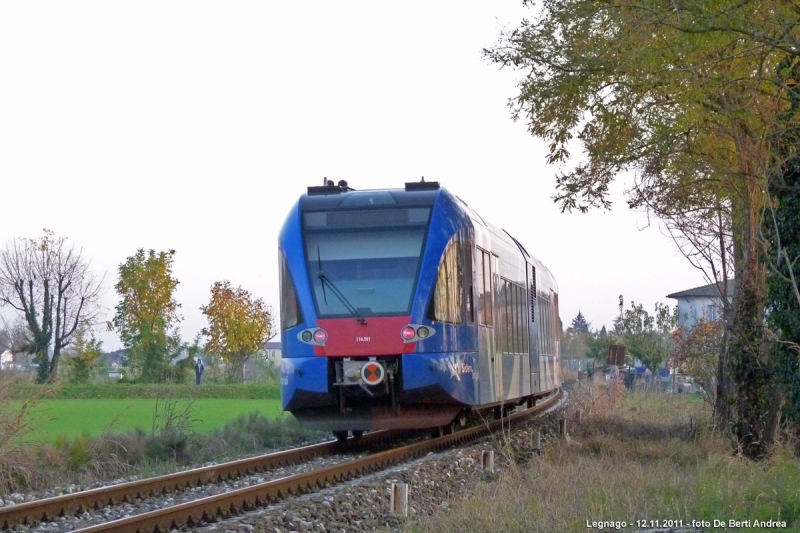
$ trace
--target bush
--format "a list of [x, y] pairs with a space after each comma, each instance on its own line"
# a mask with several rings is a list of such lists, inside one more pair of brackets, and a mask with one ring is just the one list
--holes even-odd
[[280, 399], [280, 387], [275, 384], [205, 384], [198, 386], [191, 384], [141, 384], [126, 382], [105, 384], [84, 384], [40, 385], [29, 383], [18, 383], [11, 388], [10, 396], [16, 399], [23, 399], [33, 396], [60, 399], [148, 399], [164, 397], [166, 392], [173, 398], [219, 398], [242, 399]]
[[250, 454], [263, 452], [267, 449], [278, 449], [328, 439], [330, 433], [310, 430], [301, 427], [294, 417], [286, 417], [276, 420], [269, 420], [257, 413], [252, 413], [247, 416], [243, 416], [229, 423], [223, 428], [212, 432], [205, 440], [201, 453], [196, 459], [202, 462], [225, 456]]

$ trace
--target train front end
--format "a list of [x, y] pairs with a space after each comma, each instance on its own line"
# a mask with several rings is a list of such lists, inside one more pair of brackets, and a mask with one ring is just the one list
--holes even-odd
[[453, 198], [435, 184], [407, 184], [406, 189], [354, 191], [344, 186], [310, 187], [291, 211], [280, 235], [282, 355], [281, 378], [283, 407], [307, 427], [333, 431], [338, 436], [374, 429], [435, 427], [449, 423], [466, 404], [474, 400], [472, 384], [450, 385], [453, 370], [441, 361], [459, 335], [442, 329], [442, 325], [426, 316], [443, 251], [449, 240], [469, 221], [441, 206]]

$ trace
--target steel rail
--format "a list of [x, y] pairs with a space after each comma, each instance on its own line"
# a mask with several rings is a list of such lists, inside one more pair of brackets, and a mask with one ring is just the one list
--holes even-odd
[[76, 530], [75, 533], [97, 533], [109, 531], [124, 533], [139, 533], [162, 532], [180, 528], [184, 526], [195, 527], [215, 521], [218, 517], [225, 518], [261, 507], [291, 495], [304, 494], [400, 463], [409, 461], [435, 451], [439, 451], [482, 438], [506, 424], [519, 422], [547, 411], [557, 405], [563, 394], [559, 391], [536, 406], [497, 420], [489, 421], [482, 425], [462, 430], [433, 439], [426, 440], [310, 472], [298, 474], [178, 505]]
[[138, 498], [168, 493], [219, 481], [236, 478], [333, 454], [353, 451], [356, 446], [368, 446], [409, 432], [405, 431], [381, 431], [367, 434], [358, 439], [350, 439], [346, 443], [331, 441], [208, 466], [145, 479], [52, 497], [0, 508], [0, 529], [8, 529], [17, 524], [31, 525], [43, 521], [49, 521], [68, 514], [74, 514], [91, 509], [98, 509], [121, 502], [130, 502]]

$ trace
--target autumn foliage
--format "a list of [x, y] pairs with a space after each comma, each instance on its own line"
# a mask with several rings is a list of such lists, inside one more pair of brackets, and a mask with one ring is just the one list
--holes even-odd
[[274, 323], [271, 308], [265, 304], [262, 298], [254, 298], [250, 292], [240, 287], [233, 288], [228, 280], [214, 283], [211, 289], [211, 298], [209, 304], [200, 308], [207, 318], [209, 325], [200, 332], [208, 339], [204, 347], [205, 353], [219, 355], [225, 363], [229, 380], [242, 380], [244, 365], [250, 357], [261, 349], [268, 340], [274, 336]]
[[723, 324], [719, 321], [706, 321], [702, 319], [691, 329], [680, 328], [673, 333], [674, 349], [671, 355], [672, 359], [672, 367], [677, 368], [687, 375], [693, 376], [706, 392], [706, 398], [711, 405], [715, 405], [716, 383], [719, 357], [723, 338]]

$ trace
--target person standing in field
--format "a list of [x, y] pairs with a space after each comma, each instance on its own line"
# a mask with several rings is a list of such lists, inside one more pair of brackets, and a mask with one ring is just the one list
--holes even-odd
[[200, 385], [201, 381], [201, 376], [204, 370], [204, 366], [200, 358], [197, 358], [196, 361], [195, 367], [196, 381], [196, 385]]

